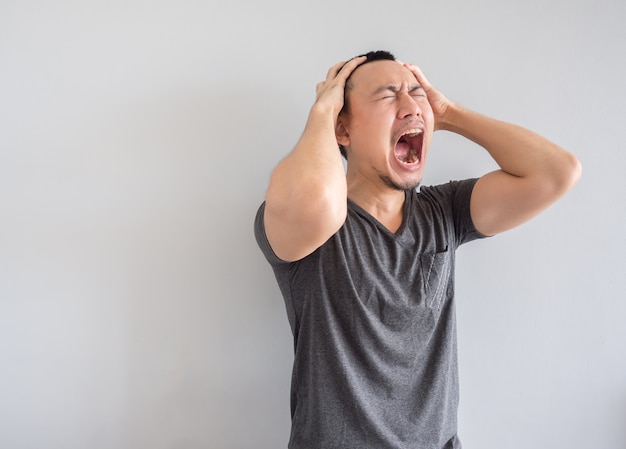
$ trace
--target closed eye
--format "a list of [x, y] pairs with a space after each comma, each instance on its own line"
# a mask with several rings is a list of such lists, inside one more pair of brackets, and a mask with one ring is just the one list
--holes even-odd
[[[400, 87], [395, 86], [391, 85], [382, 86], [374, 92], [373, 97], [378, 101], [393, 99], [397, 98], [398, 94], [400, 91]], [[419, 85], [412, 85], [408, 90], [408, 94], [413, 97], [426, 98], [426, 94], [424, 88]], [[379, 94], [384, 92], [385, 95], [381, 97], [375, 97]]]
[[426, 97], [426, 94], [424, 89], [420, 86], [416, 86], [415, 88], [411, 89], [409, 93], [411, 96], [418, 97]]

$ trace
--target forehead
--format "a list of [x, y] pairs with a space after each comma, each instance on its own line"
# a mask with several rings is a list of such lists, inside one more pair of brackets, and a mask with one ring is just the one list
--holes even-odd
[[413, 73], [396, 61], [386, 60], [379, 60], [370, 62], [362, 65], [355, 70], [350, 78], [351, 90], [366, 94], [371, 93], [380, 87], [386, 85], [395, 85], [400, 86], [404, 84], [416, 84], [417, 81]]

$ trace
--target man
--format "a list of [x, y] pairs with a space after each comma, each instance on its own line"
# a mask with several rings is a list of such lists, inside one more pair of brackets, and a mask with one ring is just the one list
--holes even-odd
[[[429, 83], [417, 66], [399, 62], [388, 52], [374, 52], [331, 67], [325, 80], [317, 85], [317, 95], [301, 138], [289, 155], [277, 165], [255, 223], [256, 239], [274, 271], [286, 305], [295, 345], [291, 397], [292, 427], [289, 449], [353, 449], [376, 448], [454, 449], [462, 447], [457, 436], [458, 385], [453, 275], [455, 249], [462, 243], [506, 231], [530, 219], [558, 199], [576, 183], [581, 173], [579, 161], [565, 150], [530, 131], [477, 114], [450, 101]], [[421, 180], [433, 131], [447, 130], [468, 138], [486, 149], [501, 168], [476, 179], [416, 190]], [[341, 153], [348, 159], [345, 170]]]

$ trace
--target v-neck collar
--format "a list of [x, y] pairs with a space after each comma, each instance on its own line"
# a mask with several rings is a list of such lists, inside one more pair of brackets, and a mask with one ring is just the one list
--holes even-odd
[[402, 221], [397, 231], [394, 233], [375, 217], [370, 213], [348, 197], [348, 206], [367, 219], [383, 232], [394, 239], [401, 242], [405, 239], [404, 237], [407, 233], [407, 224], [409, 220], [411, 211], [411, 204], [413, 197], [413, 193], [410, 189], [405, 192], [405, 197], [403, 205]]

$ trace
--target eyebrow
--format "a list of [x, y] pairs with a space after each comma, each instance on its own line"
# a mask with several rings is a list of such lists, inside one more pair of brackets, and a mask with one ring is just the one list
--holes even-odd
[[[396, 93], [400, 91], [401, 87], [397, 85], [389, 84], [390, 85], [385, 85], [381, 86], [375, 90], [372, 94], [372, 96], [375, 96], [381, 93], [386, 91]], [[423, 88], [420, 84], [413, 84], [409, 86], [408, 90], [409, 92], [413, 92], [420, 89], [424, 89]]]

